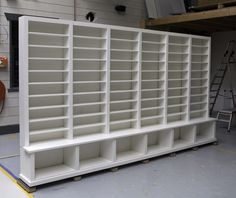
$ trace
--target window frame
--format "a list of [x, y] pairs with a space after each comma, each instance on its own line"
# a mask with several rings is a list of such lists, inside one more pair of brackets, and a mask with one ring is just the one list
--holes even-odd
[[[15, 79], [15, 64], [16, 60], [12, 57], [14, 57], [14, 50], [12, 37], [14, 36], [13, 29], [13, 23], [17, 22], [18, 24], [18, 35], [17, 35], [19, 38], [19, 17], [24, 16], [28, 16], [39, 17], [55, 19], [59, 19], [60, 18], [50, 17], [40, 16], [30, 15], [26, 15], [11, 13], [4, 13], [6, 17], [6, 18], [9, 22], [9, 59], [10, 77], [9, 82], [10, 80], [10, 86], [8, 90], [8, 92], [19, 92], [19, 79], [18, 82], [18, 86], [14, 86], [15, 83], [13, 79]], [[18, 54], [19, 52], [19, 42], [18, 44]], [[19, 59], [18, 61], [18, 69], [19, 67]], [[19, 71], [18, 73], [18, 80], [19, 78]]]
[[[14, 35], [14, 29], [16, 24], [16, 22], [18, 26], [19, 17], [23, 16], [24, 15], [9, 13], [5, 13], [6, 18], [9, 22], [9, 60], [10, 58], [9, 62], [10, 76], [9, 82], [10, 80], [10, 86], [8, 90], [8, 92], [17, 92], [19, 91], [19, 79], [18, 81], [18, 86], [15, 86], [16, 82], [14, 80], [16, 77], [15, 68], [16, 70], [15, 62], [16, 61], [14, 58], [15, 55], [14, 54], [13, 39], [12, 39]], [[18, 27], [18, 32], [19, 30], [19, 25]], [[18, 48], [19, 50], [19, 45]], [[19, 78], [19, 76], [17, 77]]]

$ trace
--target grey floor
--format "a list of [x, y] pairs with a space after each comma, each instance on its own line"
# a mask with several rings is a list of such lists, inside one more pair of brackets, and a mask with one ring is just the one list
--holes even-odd
[[[76, 197], [85, 198], [135, 198], [212, 198], [236, 198], [236, 129], [234, 128], [229, 135], [223, 126], [217, 126], [217, 135], [219, 142], [218, 146], [211, 145], [202, 147], [196, 151], [188, 150], [183, 152], [177, 153], [176, 157], [170, 157], [166, 156], [157, 158], [152, 160], [147, 164], [138, 163], [123, 167], [117, 172], [112, 172], [106, 171], [86, 176], [80, 181], [75, 182], [70, 179], [52, 184], [39, 187], [33, 195], [37, 198], [63, 198], [68, 197], [72, 198]], [[0, 136], [0, 157], [13, 154], [19, 154], [18, 134], [8, 135]], [[0, 163], [9, 169], [13, 174], [18, 175], [19, 171], [19, 156], [6, 159], [0, 159]]]

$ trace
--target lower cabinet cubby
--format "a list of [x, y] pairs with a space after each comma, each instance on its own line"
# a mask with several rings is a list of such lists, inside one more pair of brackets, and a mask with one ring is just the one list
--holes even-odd
[[196, 131], [195, 125], [190, 125], [192, 126], [189, 126], [177, 128], [174, 129], [174, 135], [173, 148], [179, 148], [184, 147], [190, 145], [194, 143], [195, 129]]
[[127, 161], [131, 159], [136, 158], [141, 155], [145, 155], [146, 149], [146, 139], [145, 135], [135, 135], [137, 136], [126, 137], [117, 139], [116, 142], [116, 161]]
[[64, 148], [51, 150], [39, 152], [35, 153], [35, 179], [40, 179], [59, 176], [57, 175], [61, 174], [65, 174], [71, 172], [73, 172], [76, 168], [77, 167], [76, 162], [77, 164], [76, 155], [76, 147], [70, 147], [68, 148]]
[[207, 123], [202, 123], [197, 125], [196, 135], [195, 142], [198, 143], [211, 140], [215, 138], [215, 122], [205, 122]]
[[148, 134], [147, 135], [147, 153], [150, 154], [156, 154], [169, 149], [171, 148], [172, 140], [172, 130], [164, 130], [162, 131], [153, 132]]
[[113, 161], [114, 161], [115, 152], [115, 147], [114, 141], [110, 140], [112, 141], [104, 141], [92, 143], [84, 144], [79, 146], [79, 169], [81, 170], [88, 169], [92, 167], [103, 166], [112, 162]]

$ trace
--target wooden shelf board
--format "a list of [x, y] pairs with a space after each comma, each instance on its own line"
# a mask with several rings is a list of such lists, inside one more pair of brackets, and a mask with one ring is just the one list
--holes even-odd
[[47, 133], [56, 133], [66, 131], [70, 130], [68, 129], [70, 128], [62, 127], [60, 128], [56, 128], [50, 129], [40, 130], [30, 131], [30, 136], [39, 135], [43, 135]]
[[96, 157], [98, 158], [94, 158], [83, 160], [80, 161], [80, 170], [82, 170], [93, 167], [97, 167], [97, 166], [106, 164], [111, 162], [111, 161], [105, 158], [101, 157]]
[[165, 146], [157, 144], [155, 145], [148, 145], [147, 152], [149, 154], [153, 154], [165, 151], [170, 150], [170, 146]]
[[44, 142], [34, 143], [33, 143], [29, 146], [23, 146], [24, 150], [28, 153], [33, 153], [48, 150], [73, 146], [78, 145], [85, 143], [89, 143], [108, 140], [117, 138], [122, 137], [126, 137], [134, 135], [149, 133], [154, 132], [158, 130], [158, 131], [170, 129], [187, 126], [202, 123], [213, 121], [217, 121], [216, 120], [215, 118], [198, 118], [193, 120], [187, 121], [178, 121], [166, 124], [159, 124], [151, 126], [143, 127], [141, 128], [143, 129], [133, 129], [128, 132], [127, 134], [127, 130], [116, 131], [115, 133], [106, 134], [106, 133], [101, 134], [97, 134], [82, 136], [78, 138], [73, 139], [53, 140]]
[[117, 153], [117, 155], [116, 160], [119, 161], [124, 161], [129, 160], [133, 157], [136, 157], [143, 154], [141, 153], [139, 153], [135, 151], [131, 150], [130, 151], [126, 151]]
[[38, 179], [45, 178], [49, 178], [54, 176], [58, 176], [56, 175], [61, 174], [69, 172], [73, 172], [75, 170], [70, 167], [63, 164], [60, 165], [52, 166], [44, 168], [36, 169], [35, 174], [35, 178]]
[[192, 143], [188, 140], [180, 139], [176, 140], [174, 140], [174, 144], [173, 147], [176, 148], [184, 147], [185, 146], [190, 144]]
[[167, 30], [171, 31], [189, 33], [190, 30], [192, 32], [191, 33], [203, 35], [210, 35], [215, 32], [224, 31], [231, 31], [236, 29], [236, 24], [235, 26], [236, 18], [236, 6], [231, 6], [233, 7], [221, 8], [223, 9], [210, 10], [201, 12], [189, 13], [161, 18], [157, 19], [142, 20], [140, 23], [141, 26], [145, 28], [151, 28], [155, 27], [155, 29], [162, 30]]

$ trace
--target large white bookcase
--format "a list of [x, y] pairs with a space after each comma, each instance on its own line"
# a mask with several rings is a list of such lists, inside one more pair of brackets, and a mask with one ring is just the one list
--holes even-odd
[[215, 120], [208, 117], [210, 38], [197, 36], [97, 24], [29, 17], [20, 17], [20, 110], [21, 166], [20, 177], [29, 187], [80, 175], [137, 161], [216, 141], [215, 134]]

